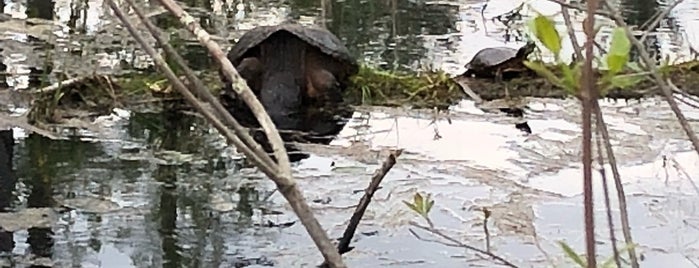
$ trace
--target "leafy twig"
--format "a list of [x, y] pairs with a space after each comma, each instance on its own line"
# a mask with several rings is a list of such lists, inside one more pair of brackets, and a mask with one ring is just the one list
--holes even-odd
[[[421, 225], [413, 221], [412, 220], [409, 224], [415, 227], [423, 230], [433, 234], [442, 238], [452, 243], [453, 244], [444, 244], [446, 245], [450, 245], [465, 248], [476, 252], [490, 257], [492, 259], [497, 261], [506, 266], [515, 268], [519, 267], [514, 264], [503, 258], [491, 252], [486, 251], [463, 243], [458, 240], [447, 235], [442, 232], [431, 225], [429, 227]], [[412, 230], [411, 233], [415, 234]]]

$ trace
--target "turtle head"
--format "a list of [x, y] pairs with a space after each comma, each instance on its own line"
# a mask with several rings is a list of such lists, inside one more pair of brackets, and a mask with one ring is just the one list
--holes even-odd
[[260, 100], [272, 120], [279, 129], [292, 129], [295, 125], [295, 118], [301, 107], [301, 90], [292, 73], [281, 71], [268, 73], [260, 91]]
[[525, 45], [518, 50], [517, 53], [516, 57], [518, 58], [522, 58], [526, 57], [533, 52], [537, 47], [535, 42], [533, 41], [528, 41]]

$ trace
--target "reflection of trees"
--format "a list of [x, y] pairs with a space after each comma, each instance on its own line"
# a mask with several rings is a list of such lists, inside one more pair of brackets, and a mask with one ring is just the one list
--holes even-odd
[[[640, 27], [650, 20], [656, 12], [660, 12], [660, 4], [655, 0], [622, 0], [621, 3], [622, 8], [621, 9], [622, 14], [626, 23], [630, 25], [635, 25]], [[659, 41], [657, 35], [649, 34], [646, 38], [644, 43], [645, 49], [649, 52], [651, 56], [655, 56], [656, 60], [661, 60]], [[635, 47], [631, 50], [631, 59], [638, 61], [638, 53]], [[657, 25], [654, 29], [642, 29], [645, 31], [649, 31], [653, 32], [658, 29]], [[636, 36], [640, 38], [640, 35]]]
[[[14, 175], [13, 166], [14, 142], [13, 131], [11, 129], [0, 131], [0, 212], [8, 212], [14, 197], [13, 191], [15, 190], [16, 178]], [[0, 253], [11, 253], [14, 247], [13, 233], [10, 232], [0, 231]]]
[[[325, 6], [331, 18], [327, 25], [330, 30], [344, 40], [351, 53], [359, 58], [370, 57], [377, 61], [387, 62], [384, 67], [404, 69], [420, 59], [426, 53], [420, 34], [444, 34], [453, 29], [454, 21], [452, 13], [456, 12], [453, 7], [446, 5], [426, 4], [422, 1], [408, 1], [386, 0], [369, 1], [353, 0], [338, 1], [326, 1]], [[306, 10], [313, 6], [315, 15], [319, 14], [318, 10], [321, 3], [317, 0], [313, 1], [305, 0], [303, 1], [293, 1], [291, 7], [295, 10], [302, 9]]]
[[[178, 244], [177, 225], [178, 206], [177, 203], [178, 198], [177, 193], [177, 166], [159, 165], [156, 169], [153, 175], [156, 180], [163, 183], [160, 189], [160, 195], [159, 206], [156, 213], [159, 220], [159, 230], [161, 237], [161, 248], [164, 254], [163, 259], [163, 267], [180, 267], [182, 262], [181, 249]], [[148, 117], [150, 122], [157, 120], [157, 124], [148, 124], [147, 127], [156, 127], [154, 133], [148, 139], [156, 138], [161, 140], [159, 149], [180, 151], [184, 141], [189, 140], [189, 128], [192, 123], [190, 118], [176, 113], [166, 112], [152, 117]]]
[[51, 0], [27, 0], [27, 8], [26, 13], [28, 17], [33, 18], [39, 18], [49, 20], [53, 20], [55, 2]]
[[80, 168], [91, 159], [105, 155], [104, 151], [99, 143], [81, 141], [76, 138], [68, 140], [53, 140], [34, 134], [30, 134], [18, 148], [20, 155], [18, 163], [18, 177], [23, 178], [31, 178], [44, 173], [54, 177], [61, 174], [66, 174], [74, 172]]
[[[31, 191], [28, 198], [28, 207], [36, 208], [52, 206], [52, 197], [53, 181], [59, 168], [56, 162], [49, 161], [49, 155], [53, 155], [52, 152], [45, 150], [47, 139], [33, 135], [25, 140], [29, 157], [29, 162], [33, 168], [28, 171], [29, 176], [25, 177], [30, 181], [26, 184], [30, 185]], [[30, 246], [31, 251], [34, 255], [49, 258], [52, 256], [53, 246], [53, 231], [49, 228], [29, 228], [28, 233], [27, 242]]]
[[[383, 61], [393, 68], [404, 69], [413, 62], [418, 60], [426, 53], [420, 34], [443, 34], [454, 26], [449, 12], [452, 7], [436, 5], [425, 5], [424, 3], [407, 1], [365, 1], [351, 0], [334, 4], [332, 11], [333, 21], [328, 25], [331, 30], [346, 38], [348, 47], [355, 55], [359, 55], [359, 51], [374, 53], [378, 56], [377, 60]], [[379, 43], [375, 47], [371, 45], [374, 41]]]

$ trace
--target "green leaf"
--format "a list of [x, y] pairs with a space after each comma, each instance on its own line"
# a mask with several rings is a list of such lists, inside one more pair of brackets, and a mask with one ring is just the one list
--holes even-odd
[[632, 74], [634, 75], [620, 75], [614, 76], [609, 79], [610, 84], [614, 87], [624, 89], [635, 86], [636, 85], [645, 79], [645, 75]]
[[410, 203], [406, 201], [403, 201], [406, 205], [407, 206], [414, 211], [419, 214], [421, 214], [419, 210], [415, 205]]
[[626, 35], [626, 30], [620, 27], [616, 27], [613, 32], [611, 44], [610, 49], [607, 55], [607, 64], [610, 72], [613, 74], [619, 73], [628, 62], [631, 45], [629, 40]]
[[435, 202], [434, 200], [430, 200], [427, 205], [425, 211], [425, 215], [429, 214], [429, 213]]
[[636, 72], [642, 72], [644, 71], [642, 67], [636, 62], [629, 62], [628, 64], [627, 62], [627, 67], [633, 71]]
[[551, 82], [552, 83], [558, 86], [564, 87], [564, 85], [561, 79], [557, 76], [542, 63], [540, 62], [524, 61], [525, 66], [534, 71], [541, 76], [545, 78]]
[[586, 264], [577, 253], [564, 242], [562, 241], [558, 241], [559, 245], [560, 245], [567, 256], [568, 257], [581, 267], [584, 268], [587, 266]]
[[534, 20], [534, 27], [535, 35], [544, 45], [548, 49], [558, 58], [561, 48], [561, 39], [558, 32], [556, 31], [554, 22], [546, 16], [539, 14]]
[[423, 198], [419, 193], [416, 193], [414, 196], [414, 205], [419, 208], [423, 208], [424, 199]]
[[566, 91], [570, 94], [575, 94], [579, 91], [580, 78], [579, 80], [580, 74], [580, 64], [576, 64], [572, 70], [568, 65], [562, 64], [559, 66], [563, 73], [563, 83]]

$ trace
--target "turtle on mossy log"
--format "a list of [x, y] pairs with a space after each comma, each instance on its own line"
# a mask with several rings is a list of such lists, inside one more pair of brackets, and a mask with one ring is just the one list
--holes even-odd
[[507, 47], [498, 47], [486, 48], [479, 51], [465, 67], [468, 70], [462, 75], [466, 77], [487, 78], [494, 78], [496, 82], [511, 78], [529, 70], [524, 64], [524, 60], [535, 50], [536, 46], [534, 42], [528, 42], [527, 44], [518, 49]]

